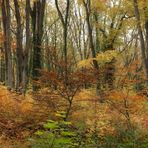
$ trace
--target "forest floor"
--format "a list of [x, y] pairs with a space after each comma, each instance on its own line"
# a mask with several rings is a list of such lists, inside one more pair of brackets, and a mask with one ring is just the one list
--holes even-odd
[[33, 100], [31, 95], [26, 95], [25, 97], [22, 95], [17, 94], [14, 92], [9, 92], [4, 86], [0, 86], [0, 145], [2, 145], [2, 148], [8, 148], [12, 146], [12, 145], [16, 145], [20, 143], [24, 142], [24, 140], [35, 132], [39, 127], [42, 123], [48, 119], [48, 114], [50, 111], [50, 109], [47, 109], [47, 105], [41, 102], [39, 104], [38, 102]]
[[[25, 96], [17, 94], [13, 92], [8, 91], [4, 86], [0, 86], [0, 144], [2, 148], [10, 148], [14, 145], [19, 148], [21, 143], [21, 148], [26, 148], [28, 143], [27, 140], [35, 131], [41, 127], [44, 122], [48, 119], [54, 118], [54, 115], [57, 110], [61, 110], [65, 104], [61, 106], [60, 104], [65, 101], [59, 97], [55, 95], [48, 97], [48, 93], [46, 96], [44, 90], [39, 94], [34, 95], [29, 93]], [[96, 97], [93, 89], [88, 90], [83, 90], [77, 94], [74, 100], [73, 105], [71, 120], [74, 124], [80, 127], [84, 125], [91, 131], [94, 127], [96, 123], [99, 130], [100, 134], [113, 133], [114, 129], [113, 124], [118, 124], [120, 119], [121, 122], [125, 120], [124, 116], [119, 113], [116, 109], [106, 103], [102, 103], [96, 102]], [[140, 127], [142, 131], [146, 131], [148, 128], [148, 107], [147, 102], [143, 101], [138, 103], [139, 105], [131, 115], [131, 120], [135, 123]], [[119, 102], [118, 106], [122, 105]]]

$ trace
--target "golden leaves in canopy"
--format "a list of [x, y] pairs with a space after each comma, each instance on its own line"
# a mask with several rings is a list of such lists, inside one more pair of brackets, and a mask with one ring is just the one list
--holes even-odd
[[97, 55], [96, 60], [97, 60], [99, 64], [103, 64], [111, 62], [113, 59], [117, 57], [118, 52], [114, 50], [107, 50], [106, 52], [102, 52]]
[[[106, 9], [106, 1], [108, 0], [90, 0], [91, 8], [96, 11], [97, 10], [101, 10], [102, 11]], [[77, 0], [77, 2], [79, 5], [83, 5], [85, 3], [83, 2], [88, 3], [88, 0]]]
[[113, 50], [109, 50], [105, 52], [100, 52], [97, 56], [96, 58], [91, 58], [84, 60], [83, 60], [78, 63], [78, 67], [80, 68], [84, 67], [89, 68], [93, 67], [93, 60], [96, 60], [97, 61], [99, 65], [103, 65], [110, 62], [115, 58], [117, 57], [118, 53], [117, 51]]

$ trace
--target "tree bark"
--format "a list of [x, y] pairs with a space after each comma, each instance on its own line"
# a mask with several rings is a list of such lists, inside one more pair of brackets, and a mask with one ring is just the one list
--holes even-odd
[[[86, 18], [88, 29], [88, 33], [89, 37], [90, 47], [93, 59], [94, 57], [94, 59], [96, 58], [96, 54], [93, 38], [92, 27], [90, 21], [90, 8], [91, 10], [90, 5], [90, 0], [86, 0], [88, 1], [86, 2], [83, 0], [83, 3], [85, 8], [86, 14]], [[100, 91], [99, 93], [100, 89], [100, 85], [99, 74], [99, 66], [97, 61], [95, 61], [97, 60], [93, 60], [93, 63], [95, 71], [95, 76], [97, 79], [96, 90], [96, 94], [99, 95], [100, 95]]]
[[[140, 42], [141, 48], [142, 57], [144, 68], [145, 74], [147, 79], [148, 77], [148, 58], [146, 54], [147, 53], [146, 42], [145, 42], [143, 33], [141, 23], [141, 18], [140, 14], [137, 0], [133, 0], [134, 9], [135, 13], [135, 16], [137, 20], [138, 33], [140, 38]], [[147, 27], [147, 22], [146, 25]]]
[[[41, 0], [43, 1], [38, 0], [36, 1], [35, 1], [33, 6], [33, 10], [29, 11], [31, 12], [32, 21], [33, 35], [33, 63], [32, 72], [33, 80], [37, 81], [40, 76], [39, 69], [43, 68], [42, 67], [41, 61], [42, 61], [41, 51], [42, 47], [41, 48], [42, 43], [43, 31], [43, 24], [44, 20], [45, 8], [46, 0]], [[33, 85], [33, 90], [37, 90], [39, 88], [35, 85]]]
[[23, 44], [22, 46], [23, 38], [23, 29], [21, 16], [20, 12], [20, 8], [19, 5], [18, 0], [14, 0], [15, 11], [15, 15], [17, 24], [17, 30], [16, 37], [17, 43], [16, 52], [17, 58], [16, 69], [17, 73], [16, 80], [16, 88], [19, 92], [21, 88], [22, 90], [22, 82], [23, 74], [22, 76], [23, 72], [22, 74], [23, 70]]
[[4, 32], [4, 36], [5, 38], [4, 42], [5, 56], [5, 63], [6, 67], [5, 65], [6, 69], [5, 67], [6, 71], [5, 78], [6, 84], [8, 87], [13, 88], [13, 76], [12, 61], [11, 46], [11, 34], [10, 27], [11, 21], [10, 6], [10, 1], [8, 0], [2, 0], [2, 20]]
[[68, 73], [67, 64], [68, 64], [67, 61], [68, 63], [67, 58], [67, 43], [68, 29], [68, 21], [70, 6], [70, 0], [67, 0], [66, 11], [65, 17], [63, 16], [61, 11], [60, 10], [58, 2], [58, 0], [55, 0], [55, 3], [57, 10], [59, 16], [62, 24], [63, 26], [63, 48], [64, 56], [65, 70], [64, 76], [65, 82], [66, 85], [67, 81]]
[[25, 49], [23, 55], [23, 69], [22, 74], [23, 72], [22, 77], [23, 94], [24, 93], [26, 92], [26, 89], [28, 81], [29, 76], [28, 71], [28, 65], [29, 55], [31, 47], [29, 46], [31, 46], [30, 42], [31, 44], [31, 39], [30, 35], [31, 37], [30, 30], [30, 0], [26, 0], [26, 6], [25, 10], [26, 14], [26, 42]]

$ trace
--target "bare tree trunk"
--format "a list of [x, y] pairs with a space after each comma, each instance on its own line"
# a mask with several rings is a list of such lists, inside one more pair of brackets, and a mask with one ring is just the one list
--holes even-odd
[[28, 76], [29, 78], [28, 71], [28, 64], [30, 49], [30, 45], [31, 47], [30, 43], [31, 39], [30, 34], [31, 36], [30, 31], [30, 0], [26, 0], [26, 45], [23, 55], [24, 56], [23, 60], [23, 64], [22, 79], [22, 83], [24, 94], [26, 91], [26, 89], [28, 81]]
[[11, 34], [10, 27], [11, 19], [10, 8], [10, 4], [9, 0], [2, 0], [2, 18], [4, 33], [5, 40], [4, 41], [5, 56], [6, 72], [6, 85], [11, 88], [13, 87], [13, 76], [12, 61], [11, 46]]
[[64, 55], [65, 69], [64, 80], [65, 78], [65, 85], [67, 82], [68, 73], [67, 68], [67, 61], [68, 63], [67, 58], [67, 42], [68, 28], [68, 21], [70, 6], [70, 0], [67, 0], [66, 11], [65, 17], [63, 16], [61, 11], [60, 10], [58, 2], [58, 0], [55, 0], [55, 3], [58, 13], [59, 16], [63, 26], [63, 49]]
[[[4, 54], [3, 43], [4, 39], [3, 41], [2, 27], [2, 19], [0, 19], [0, 82], [4, 82], [5, 80], [5, 70], [4, 66], [5, 67], [4, 62], [5, 58], [4, 60]], [[0, 11], [0, 18], [2, 18], [2, 11]], [[0, 5], [1, 7], [1, 3]]]
[[[144, 71], [145, 71], [146, 78], [148, 78], [148, 58], [146, 54], [147, 52], [146, 43], [145, 42], [143, 33], [141, 23], [140, 24], [141, 21], [139, 9], [137, 0], [133, 0], [134, 7], [136, 19], [137, 19], [137, 23], [138, 31], [140, 39], [141, 50], [143, 63], [144, 67]], [[146, 25], [147, 27], [147, 24]]]
[[[45, 8], [46, 0], [36, 0], [38, 1], [34, 1], [33, 10], [29, 11], [31, 12], [32, 21], [33, 35], [33, 60], [32, 75], [34, 80], [38, 80], [39, 76], [40, 76], [39, 69], [43, 68], [42, 67], [41, 61], [42, 59], [41, 52], [42, 46], [41, 48], [42, 43], [43, 31], [43, 24], [44, 20]], [[37, 90], [39, 88], [35, 85], [33, 85], [33, 90]]]
[[23, 44], [22, 46], [23, 38], [23, 29], [21, 16], [20, 11], [18, 0], [14, 0], [15, 11], [15, 15], [17, 24], [17, 32], [16, 36], [17, 44], [16, 52], [17, 56], [17, 60], [16, 67], [17, 71], [16, 84], [16, 89], [20, 90], [18, 89], [22, 88], [22, 79], [23, 63]]
[[[84, 5], [86, 13], [86, 18], [88, 29], [88, 33], [89, 37], [90, 47], [93, 59], [94, 58], [96, 58], [96, 53], [94, 44], [93, 40], [92, 27], [90, 21], [90, 15], [91, 11], [90, 8], [91, 10], [90, 5], [90, 0], [86, 0], [88, 1], [86, 2], [83, 0]], [[98, 95], [100, 94], [99, 89], [100, 91], [100, 87], [99, 72], [99, 66], [97, 61], [95, 60], [93, 60], [93, 64], [95, 69], [95, 75], [97, 79], [96, 90], [96, 94]]]
[[2, 46], [0, 49], [0, 56], [1, 54], [0, 59], [0, 82], [5, 82], [5, 61], [3, 48]]
[[97, 12], [94, 12], [94, 17], [96, 26], [95, 24], [96, 39], [95, 45], [96, 44], [95, 46], [97, 54], [100, 50], [99, 37], [99, 31], [97, 26], [98, 22], [98, 16]]
[[145, 27], [146, 41], [146, 55], [148, 60], [148, 7], [147, 5], [144, 9], [145, 21]]

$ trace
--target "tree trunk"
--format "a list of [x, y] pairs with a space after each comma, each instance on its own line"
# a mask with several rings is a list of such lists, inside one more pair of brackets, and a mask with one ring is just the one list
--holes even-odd
[[[87, 0], [87, 2], [83, 1], [86, 13], [86, 18], [88, 29], [88, 33], [89, 37], [90, 47], [93, 59], [94, 58], [96, 58], [96, 53], [94, 44], [93, 40], [92, 27], [90, 21], [90, 0]], [[99, 72], [99, 66], [97, 61], [95, 60], [93, 60], [93, 63], [95, 71], [95, 76], [97, 79], [96, 90], [96, 94], [99, 95], [100, 94], [99, 89], [100, 91], [100, 87]]]
[[5, 78], [6, 84], [8, 87], [13, 88], [13, 76], [12, 61], [11, 46], [11, 36], [10, 25], [11, 21], [10, 16], [11, 18], [10, 9], [10, 4], [9, 0], [2, 0], [2, 18], [4, 33], [5, 40], [4, 41], [5, 57], [6, 73], [5, 77], [7, 78]]
[[[40, 76], [39, 69], [43, 68], [42, 67], [41, 62], [42, 59], [41, 52], [42, 46], [41, 48], [42, 43], [43, 31], [43, 24], [44, 20], [45, 8], [46, 0], [41, 0], [43, 1], [38, 0], [36, 1], [35, 1], [33, 6], [33, 10], [31, 10], [32, 23], [33, 33], [33, 63], [32, 72], [33, 80], [37, 81]], [[33, 85], [33, 90], [37, 90], [39, 88], [35, 85]]]
[[20, 10], [18, 2], [18, 0], [14, 0], [15, 11], [15, 15], [17, 24], [17, 31], [16, 35], [17, 45], [16, 52], [17, 58], [16, 69], [17, 73], [16, 80], [16, 88], [19, 92], [21, 88], [22, 90], [22, 80], [23, 64], [23, 44], [22, 46], [23, 38], [23, 30], [22, 21], [21, 17]]
[[26, 91], [26, 89], [28, 81], [28, 76], [29, 78], [28, 71], [28, 64], [30, 49], [30, 45], [31, 47], [30, 43], [31, 39], [30, 34], [31, 36], [30, 31], [30, 0], [26, 0], [26, 43], [25, 47], [26, 45], [24, 52], [23, 57], [24, 55], [23, 62], [23, 68], [22, 75], [22, 79], [23, 93], [27, 92]]
[[55, 0], [55, 3], [57, 10], [59, 16], [62, 24], [63, 26], [63, 47], [64, 57], [64, 61], [65, 65], [63, 66], [65, 66], [64, 70], [65, 70], [64, 74], [65, 84], [67, 83], [68, 72], [67, 65], [68, 64], [67, 57], [67, 42], [68, 28], [68, 21], [70, 6], [70, 0], [67, 0], [66, 11], [65, 17], [63, 16], [61, 11], [60, 10], [58, 3], [58, 0]]
[[[146, 54], [147, 52], [146, 44], [144, 38], [143, 32], [142, 29], [140, 21], [141, 23], [141, 21], [139, 9], [137, 0], [133, 0], [134, 8], [135, 12], [135, 16], [137, 20], [138, 33], [140, 38], [140, 42], [141, 48], [142, 58], [144, 67], [144, 71], [146, 76], [147, 79], [148, 77], [148, 58]], [[147, 27], [147, 24], [146, 25]]]

